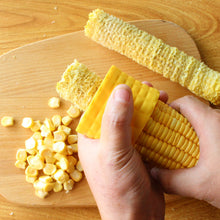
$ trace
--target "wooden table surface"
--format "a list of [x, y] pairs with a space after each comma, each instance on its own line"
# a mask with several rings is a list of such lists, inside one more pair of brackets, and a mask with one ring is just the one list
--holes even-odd
[[[202, 60], [212, 68], [220, 71], [220, 30], [219, 26], [220, 22], [220, 0], [158, 0], [116, 0], [107, 0], [103, 1], [87, 0], [71, 0], [67, 1], [59, 0], [0, 0], [0, 55], [13, 49], [29, 43], [72, 32], [82, 30], [87, 20], [89, 12], [96, 8], [101, 8], [127, 21], [131, 20], [148, 19], [161, 19], [171, 21], [183, 27], [192, 37], [195, 41], [200, 52]], [[49, 219], [53, 220], [76, 219], [100, 219], [99, 213], [97, 208], [51, 208], [23, 207], [9, 202], [0, 196], [0, 220], [8, 219], [27, 220]], [[178, 196], [174, 196], [166, 203], [166, 220], [172, 220], [177, 219], [181, 220], [220, 219], [220, 211], [204, 202]]]

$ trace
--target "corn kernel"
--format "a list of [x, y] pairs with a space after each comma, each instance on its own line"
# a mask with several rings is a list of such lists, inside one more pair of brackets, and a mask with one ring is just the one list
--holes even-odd
[[78, 138], [78, 135], [73, 135], [75, 134], [71, 135], [68, 135], [67, 140], [69, 144], [73, 144], [77, 142]]
[[26, 174], [26, 181], [29, 183], [34, 183], [36, 181], [37, 177], [35, 176], [27, 176]]
[[66, 144], [63, 142], [57, 142], [53, 144], [53, 150], [58, 153], [65, 153], [66, 151]]
[[60, 126], [62, 121], [62, 119], [60, 115], [55, 115], [52, 117], [52, 121], [55, 127], [56, 128]]
[[63, 185], [61, 183], [55, 182], [53, 190], [55, 192], [59, 192], [63, 189]]
[[71, 106], [67, 111], [68, 115], [73, 118], [75, 118], [79, 117], [81, 113], [79, 109], [76, 107], [72, 105]]
[[16, 159], [22, 161], [26, 161], [27, 159], [27, 153], [25, 149], [18, 149], [16, 155]]
[[67, 159], [69, 163], [69, 165], [67, 170], [70, 174], [71, 173], [75, 170], [75, 166], [77, 163], [77, 159], [76, 158], [72, 156], [68, 156]]
[[79, 171], [75, 169], [74, 171], [70, 173], [70, 177], [76, 182], [79, 182], [82, 178], [82, 173]]
[[43, 158], [39, 155], [35, 155], [37, 156], [32, 157], [29, 162], [29, 166], [37, 170], [39, 170], [43, 169], [45, 164], [44, 165], [44, 161]]
[[40, 176], [38, 180], [44, 183], [52, 183], [53, 182], [53, 178], [49, 176], [45, 175], [47, 176]]
[[42, 125], [40, 121], [41, 120], [36, 120], [38, 121], [34, 121], [30, 128], [33, 132], [35, 132], [39, 131]]
[[55, 159], [59, 161], [62, 159], [60, 158], [66, 158], [66, 156], [65, 155], [60, 153], [56, 153], [54, 156]]
[[27, 158], [27, 160], [28, 164], [29, 164], [31, 160], [34, 156], [33, 155], [29, 155]]
[[35, 154], [36, 152], [36, 144], [37, 144], [35, 139], [32, 137], [30, 138], [25, 141], [25, 145], [26, 151], [30, 154]]
[[44, 198], [47, 196], [48, 196], [48, 192], [46, 192], [42, 190], [35, 190], [35, 195], [38, 197], [43, 199]]
[[56, 142], [61, 141], [65, 141], [67, 136], [65, 132], [63, 131], [55, 131], [54, 133], [53, 131], [54, 139], [55, 142], [58, 141]]
[[5, 127], [13, 126], [14, 124], [14, 118], [10, 116], [4, 116], [1, 120], [1, 125]]
[[25, 169], [25, 173], [27, 176], [34, 177], [38, 175], [38, 170], [37, 170], [30, 166], [29, 166]]
[[48, 137], [46, 136], [51, 135], [51, 131], [50, 130], [47, 126], [43, 124], [40, 128], [41, 132], [41, 136], [44, 137]]
[[26, 165], [26, 162], [24, 161], [17, 160], [15, 163], [15, 165], [16, 167], [21, 169], [25, 169]]
[[35, 184], [33, 184], [35, 189], [37, 190], [41, 190], [45, 192], [48, 192], [52, 190], [54, 186], [54, 183], [50, 182], [50, 183], [39, 181], [41, 180], [38, 180], [33, 183]]
[[83, 171], [83, 169], [80, 161], [78, 161], [76, 165], [77, 170], [81, 172]]
[[63, 125], [61, 125], [58, 127], [58, 131], [64, 131], [68, 136], [70, 134], [71, 130], [72, 129], [68, 127]]
[[29, 117], [25, 117], [24, 119], [23, 117], [22, 123], [22, 127], [26, 128], [30, 128], [33, 124], [33, 119]]
[[44, 123], [46, 126], [50, 131], [54, 131], [55, 129], [55, 127], [51, 119], [46, 118], [44, 122]]
[[62, 119], [62, 121], [63, 125], [67, 126], [72, 122], [72, 118], [69, 116], [64, 116]]
[[68, 160], [64, 157], [60, 159], [59, 164], [60, 168], [63, 170], [67, 170], [69, 166], [69, 164]]
[[43, 144], [49, 148], [51, 147], [51, 149], [54, 142], [53, 135], [51, 133], [46, 137], [44, 138], [43, 143]]
[[71, 146], [73, 153], [77, 153], [78, 151], [78, 144], [73, 144], [69, 145]]
[[34, 132], [34, 134], [32, 136], [36, 141], [41, 140], [43, 139], [40, 132], [38, 131], [36, 132]]
[[52, 108], [59, 108], [60, 106], [60, 99], [57, 97], [53, 97], [51, 98], [50, 98], [48, 102], [48, 106]]
[[67, 145], [66, 147], [66, 151], [67, 155], [72, 155], [74, 153], [73, 149], [71, 145]]
[[53, 176], [55, 180], [59, 182], [59, 183], [63, 183], [69, 179], [69, 175], [64, 171], [62, 169], [58, 169]]
[[56, 165], [48, 163], [46, 163], [45, 167], [43, 169], [44, 174], [49, 175], [53, 175], [56, 171], [57, 170]]
[[74, 181], [71, 179], [68, 180], [63, 183], [64, 190], [69, 191], [73, 189]]

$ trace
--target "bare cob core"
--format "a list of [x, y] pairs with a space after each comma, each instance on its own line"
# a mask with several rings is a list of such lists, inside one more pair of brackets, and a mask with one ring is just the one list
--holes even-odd
[[100, 44], [112, 50], [114, 50], [130, 58], [140, 64], [160, 74], [169, 79], [182, 85], [198, 96], [202, 97], [207, 100], [216, 105], [220, 105], [220, 73], [213, 70], [203, 63], [181, 51], [164, 43], [162, 40], [157, 38], [118, 18], [108, 14], [101, 10], [97, 9], [89, 14], [89, 19], [85, 28], [85, 35]]
[[[194, 130], [186, 118], [163, 102], [158, 101], [150, 118], [134, 146], [141, 155], [144, 161], [147, 161], [157, 166], [172, 169], [192, 167], [195, 166], [199, 158], [199, 140]], [[80, 108], [80, 109], [85, 111], [100, 85], [102, 80], [94, 73], [88, 70], [88, 68], [84, 65], [79, 63], [75, 60], [73, 64], [69, 66], [63, 75], [61, 81], [57, 83], [57, 91], [62, 98], [71, 102]]]

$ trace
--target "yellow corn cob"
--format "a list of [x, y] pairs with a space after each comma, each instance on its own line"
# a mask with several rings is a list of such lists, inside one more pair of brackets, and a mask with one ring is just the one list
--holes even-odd
[[[142, 130], [137, 139], [137, 136], [133, 137], [133, 141], [136, 141], [134, 146], [141, 155], [144, 161], [148, 161], [157, 166], [172, 169], [191, 167], [195, 166], [199, 158], [199, 140], [194, 130], [186, 118], [166, 104], [158, 100], [155, 105], [152, 105], [153, 112], [145, 115], [148, 119], [148, 121], [143, 128], [143, 124], [137, 124], [138, 131]], [[111, 90], [105, 87], [109, 82], [108, 80], [102, 83], [102, 88], [99, 88], [101, 84], [100, 78], [93, 73], [90, 77], [91, 72], [86, 67], [86, 66], [75, 61], [64, 73], [61, 81], [57, 83], [57, 91], [61, 97], [72, 102], [75, 106], [77, 103], [79, 108], [88, 109], [90, 114], [95, 113], [91, 110], [92, 102], [89, 110], [89, 102], [82, 103], [82, 100], [72, 99], [70, 98], [74, 95], [79, 96], [79, 93], [71, 94], [71, 97], [67, 95], [70, 91], [78, 91], [85, 99], [92, 100], [93, 97], [87, 94], [82, 94], [82, 91], [86, 91], [88, 85], [93, 86], [92, 91], [96, 92], [98, 87], [100, 92], [103, 87], [109, 96]], [[120, 82], [119, 78], [123, 80], [126, 78], [117, 68], [113, 67], [110, 72], [114, 75], [116, 72], [117, 79], [110, 78], [111, 86], [116, 85], [116, 81]], [[93, 124], [93, 126], [98, 126], [92, 120], [89, 122], [90, 119], [86, 118], [87, 126], [82, 126], [85, 132], [92, 129], [88, 124], [89, 123]], [[104, 106], [103, 99], [99, 98], [99, 93], [97, 92], [98, 101], [103, 111]], [[80, 84], [84, 79], [80, 77], [86, 77], [87, 84]], [[141, 102], [144, 102], [144, 97], [137, 99]], [[92, 133], [98, 137], [101, 133]], [[74, 77], [74, 85], [70, 83]], [[92, 79], [96, 83], [88, 82]], [[73, 76], [76, 71], [77, 76]], [[156, 95], [153, 100], [157, 100]], [[79, 80], [75, 79], [80, 76]], [[99, 111], [95, 107], [94, 110]], [[145, 116], [142, 116], [143, 121]], [[94, 102], [95, 98], [94, 96], [93, 102]], [[97, 128], [93, 132], [97, 131]], [[75, 70], [71, 71], [71, 69]], [[136, 89], [138, 89], [137, 85]], [[100, 120], [99, 125], [100, 127]]]
[[118, 18], [108, 14], [101, 10], [97, 9], [89, 14], [89, 19], [85, 28], [85, 35], [100, 44], [108, 48], [116, 51], [132, 59], [138, 63], [158, 73], [163, 74], [163, 76], [175, 82], [177, 82], [188, 89], [195, 94], [208, 100], [216, 105], [220, 105], [220, 73], [209, 68], [208, 66], [174, 47], [172, 47], [166, 44], [161, 40], [145, 32], [130, 24], [125, 22]]

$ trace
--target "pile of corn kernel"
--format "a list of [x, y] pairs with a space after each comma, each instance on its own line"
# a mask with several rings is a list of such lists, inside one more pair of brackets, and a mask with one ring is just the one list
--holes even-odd
[[[75, 182], [79, 182], [83, 176], [83, 170], [78, 157], [77, 135], [72, 133], [71, 129], [69, 126], [73, 119], [79, 117], [81, 113], [80, 110], [73, 106], [72, 106], [67, 111], [68, 115], [63, 117], [59, 115], [54, 115], [51, 119], [47, 118], [42, 122], [38, 120], [34, 121], [31, 117], [27, 117], [23, 118], [22, 125], [24, 128], [31, 129], [33, 135], [25, 141], [25, 149], [17, 149], [15, 166], [25, 170], [26, 177], [26, 181], [33, 184], [36, 195], [41, 198], [48, 196], [50, 191], [59, 192], [63, 190], [67, 192], [73, 189]], [[60, 102], [59, 98], [53, 97], [48, 102], [49, 107], [53, 108], [57, 108], [60, 106]], [[3, 126], [12, 126], [13, 119], [11, 116], [10, 120], [1, 120], [6, 123], [2, 123]]]

